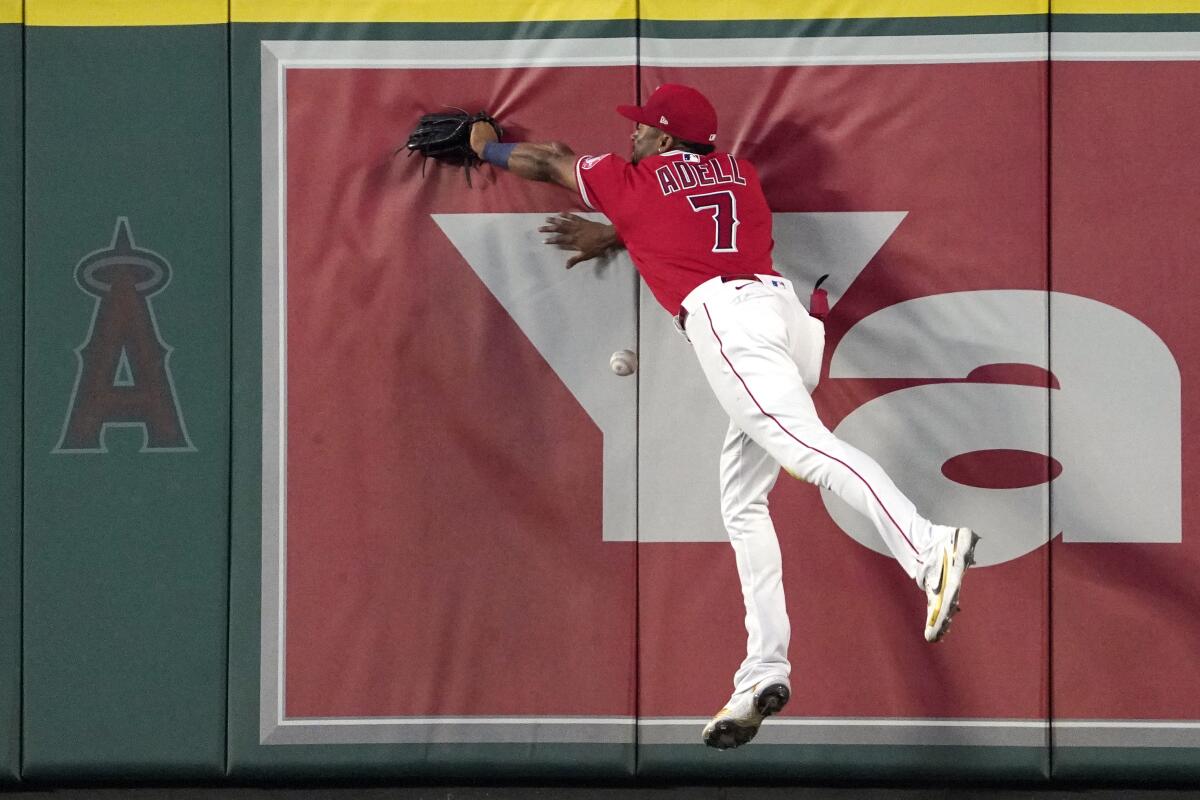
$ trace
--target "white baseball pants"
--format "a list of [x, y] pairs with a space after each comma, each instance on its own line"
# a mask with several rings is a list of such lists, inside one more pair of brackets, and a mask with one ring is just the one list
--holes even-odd
[[748, 690], [763, 679], [791, 674], [787, 654], [790, 632], [783, 591], [780, 548], [768, 510], [768, 496], [781, 466], [795, 477], [832, 491], [869, 519], [907, 574], [923, 586], [927, 551], [945, 528], [928, 522], [872, 458], [835, 437], [819, 420], [810, 393], [818, 384], [824, 347], [824, 323], [809, 315], [785, 278], [759, 275], [759, 281], [711, 279], [685, 297], [686, 331], [706, 378], [730, 419], [720, 464], [722, 516], [734, 549], [746, 611], [747, 656], [734, 677], [735, 693]]

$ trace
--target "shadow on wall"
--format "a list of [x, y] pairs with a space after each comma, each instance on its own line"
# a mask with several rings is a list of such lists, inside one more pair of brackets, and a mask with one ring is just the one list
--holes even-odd
[[[836, 156], [821, 128], [817, 125], [786, 120], [750, 133], [762, 135], [757, 139], [745, 139], [735, 143], [733, 148], [739, 157], [748, 158], [758, 170], [765, 194], [774, 211], [791, 210], [774, 208], [774, 197], [794, 193], [794, 183], [803, 180], [807, 211], [830, 211], [851, 210], [845, 193], [825, 185], [829, 165]], [[787, 153], [786, 167], [779, 166], [779, 153]]]

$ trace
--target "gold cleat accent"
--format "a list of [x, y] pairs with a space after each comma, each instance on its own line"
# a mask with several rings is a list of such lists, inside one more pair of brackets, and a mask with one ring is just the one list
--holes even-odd
[[925, 639], [930, 642], [940, 641], [949, 628], [951, 619], [960, 609], [958, 600], [965, 572], [974, 562], [974, 549], [980, 537], [969, 528], [961, 527], [955, 529], [941, 551], [941, 569], [937, 586], [927, 590], [927, 600], [928, 614], [925, 627]]

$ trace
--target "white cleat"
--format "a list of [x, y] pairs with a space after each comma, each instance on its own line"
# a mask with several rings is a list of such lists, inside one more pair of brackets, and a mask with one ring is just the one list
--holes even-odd
[[965, 571], [974, 563], [974, 549], [980, 537], [969, 528], [959, 527], [952, 532], [937, 550], [940, 561], [936, 574], [938, 579], [935, 585], [926, 589], [927, 599], [927, 615], [924, 635], [928, 642], [938, 642], [948, 630], [952, 616], [959, 610], [959, 596]]
[[777, 678], [763, 681], [755, 685], [754, 690], [735, 694], [704, 728], [702, 736], [706, 745], [721, 750], [735, 748], [751, 741], [765, 718], [780, 711], [790, 699], [790, 686], [786, 678]]

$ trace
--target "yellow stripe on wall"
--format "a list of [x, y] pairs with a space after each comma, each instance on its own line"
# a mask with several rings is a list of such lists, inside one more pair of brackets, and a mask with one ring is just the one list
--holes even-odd
[[226, 0], [25, 0], [26, 25], [37, 26], [138, 26], [224, 24], [228, 21], [228, 4]]
[[[34, 26], [114, 26], [223, 24], [231, 19], [236, 22], [488, 22], [633, 19], [638, 13], [637, 0], [465, 0], [456, 4], [450, 0], [51, 0], [0, 0], [0, 23], [24, 23]], [[641, 0], [642, 19], [664, 20], [831, 19], [1021, 15], [1048, 13], [1050, 0], [703, 0]], [[1200, 13], [1200, 0], [1052, 0], [1054, 14], [1141, 14]]]
[[466, 0], [462, 3], [451, 0], [231, 0], [233, 22], [499, 22], [565, 20], [610, 20], [635, 18], [637, 11], [636, 0]]
[[839, 19], [915, 17], [950, 17], [1043, 14], [1048, 13], [1048, 0], [840, 0], [719, 0], [641, 0], [641, 18], [655, 20]]
[[1180, 13], [1200, 13], [1200, 0], [1052, 0], [1052, 12], [1058, 14], [1157, 14]]
[[22, 22], [23, 14], [23, 7], [22, 0], [0, 0], [0, 24], [13, 23], [18, 23]]

